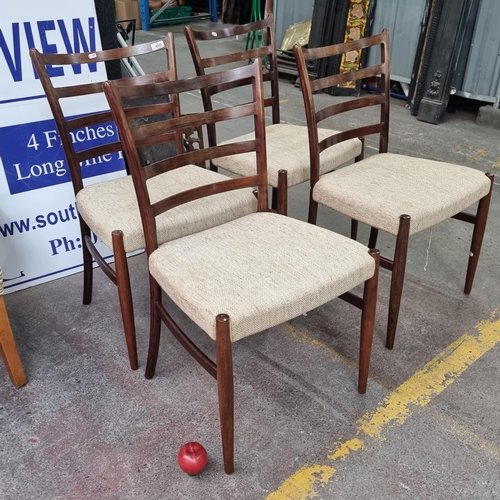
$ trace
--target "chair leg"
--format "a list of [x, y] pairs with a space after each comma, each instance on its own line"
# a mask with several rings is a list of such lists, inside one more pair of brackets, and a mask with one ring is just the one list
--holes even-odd
[[358, 225], [359, 225], [358, 221], [354, 219], [351, 219], [351, 239], [356, 240], [357, 240], [358, 229]]
[[313, 199], [312, 192], [312, 187], [310, 191], [309, 205], [308, 222], [312, 224], [316, 224], [317, 220], [318, 208], [318, 203]]
[[469, 259], [464, 290], [464, 294], [470, 294], [472, 287], [478, 262], [483, 240], [488, 216], [494, 178], [493, 174], [486, 174], [491, 181], [491, 185], [489, 193], [479, 201], [473, 233], [470, 251], [469, 255]]
[[91, 232], [89, 228], [80, 216], [81, 237], [82, 239], [83, 267], [83, 276], [84, 280], [83, 291], [83, 304], [86, 305], [90, 304], [92, 299], [93, 279], [93, 259], [91, 254], [87, 246], [86, 241], [86, 236], [91, 236]]
[[378, 234], [379, 230], [377, 228], [371, 227], [368, 245], [368, 248], [373, 249], [371, 248], [376, 248], [377, 244]]
[[150, 277], [150, 293], [151, 297], [150, 302], [150, 334], [148, 354], [145, 375], [146, 380], [154, 377], [158, 357], [160, 341], [161, 327], [161, 320], [158, 309], [161, 305], [161, 288], [151, 275]]
[[276, 193], [276, 205], [275, 210], [278, 212], [276, 213], [287, 216], [288, 183], [287, 180], [287, 170], [279, 170], [278, 175], [278, 186], [277, 193], [273, 188], [273, 206], [275, 202], [274, 198]]
[[406, 264], [408, 245], [410, 224], [411, 218], [409, 215], [401, 215], [394, 256], [391, 283], [389, 305], [386, 345], [387, 350], [393, 348], [398, 319], [402, 293], [403, 287]]
[[129, 359], [130, 366], [132, 370], [138, 369], [138, 364], [136, 340], [134, 314], [131, 290], [128, 266], [124, 247], [122, 231], [113, 231], [112, 235], [113, 249], [115, 261], [116, 282], [117, 286], [120, 305]]
[[355, 156], [354, 162], [356, 163], [363, 160], [364, 159], [365, 147], [365, 138], [363, 137], [361, 137], [359, 138], [362, 144], [362, 147], [361, 152], [356, 158]]
[[22, 366], [17, 349], [7, 313], [3, 296], [0, 296], [0, 353], [4, 361], [7, 371], [12, 382], [17, 389], [27, 383], [27, 379]]
[[360, 351], [359, 358], [358, 392], [363, 395], [366, 391], [372, 344], [376, 307], [379, 269], [380, 255], [379, 250], [370, 250], [369, 252], [375, 261], [375, 271], [373, 276], [365, 282], [364, 289], [361, 322]]
[[220, 420], [224, 466], [225, 474], [232, 474], [234, 467], [234, 391], [233, 382], [232, 349], [230, 335], [230, 324], [229, 315], [221, 314], [216, 317], [216, 350], [217, 378]]

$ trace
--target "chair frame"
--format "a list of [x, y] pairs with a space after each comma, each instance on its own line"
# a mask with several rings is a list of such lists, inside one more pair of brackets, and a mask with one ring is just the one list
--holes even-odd
[[[70, 132], [84, 127], [114, 120], [110, 111], [99, 112], [69, 120], [64, 115], [60, 101], [64, 99], [103, 92], [101, 82], [69, 86], [55, 87], [45, 68], [51, 65], [59, 66], [64, 65], [97, 63], [124, 59], [158, 51], [162, 41], [161, 50], [165, 50], [167, 69], [162, 78], [177, 79], [173, 34], [169, 33], [164, 39], [133, 46], [86, 53], [64, 54], [43, 54], [34, 48], [30, 50], [31, 58], [45, 92], [59, 132], [68, 164], [75, 196], [83, 187], [80, 163], [98, 156], [123, 150], [120, 141], [106, 144], [76, 152], [72, 143]], [[82, 240], [84, 287], [83, 288], [83, 304], [90, 304], [92, 299], [93, 279], [93, 258], [104, 273], [117, 287], [130, 366], [132, 370], [136, 370], [138, 365], [134, 313], [128, 265], [125, 251], [122, 231], [118, 228], [112, 234], [114, 260], [115, 264], [114, 268], [106, 262], [93, 243], [90, 229], [83, 219], [79, 217]], [[144, 83], [155, 82], [158, 78], [157, 74], [124, 78], [127, 82], [138, 81]], [[173, 110], [177, 109], [178, 103], [174, 95], [172, 106]], [[176, 148], [182, 148], [182, 142], [176, 141]]]
[[2, 270], [0, 268], [0, 354], [3, 359], [5, 365], [10, 379], [14, 386], [18, 388], [26, 384], [27, 380], [17, 348], [14, 336], [11, 327], [4, 299], [4, 291], [2, 274]]
[[[127, 86], [118, 80], [104, 83], [104, 89], [121, 136], [124, 149], [128, 159], [139, 203], [146, 241], [146, 250], [149, 257], [158, 247], [155, 218], [162, 213], [184, 203], [215, 194], [243, 188], [256, 187], [259, 212], [268, 212], [268, 191], [266, 161], [264, 104], [261, 67], [256, 60], [253, 64], [222, 72], [148, 86], [141, 90], [140, 86]], [[226, 314], [220, 314], [215, 318], [216, 332], [216, 364], [180, 328], [163, 305], [161, 287], [150, 274], [151, 319], [150, 342], [145, 378], [153, 378], [157, 362], [162, 321], [172, 334], [200, 365], [217, 380], [221, 431], [225, 473], [233, 473], [234, 463], [234, 395], [230, 317]], [[253, 101], [218, 110], [210, 110], [173, 119], [132, 129], [128, 124], [127, 116], [122, 107], [122, 100], [140, 98], [145, 90], [151, 95], [191, 92], [205, 88], [229, 85], [233, 87], [251, 84]], [[245, 152], [255, 152], [257, 163], [257, 175], [231, 179], [191, 189], [151, 204], [146, 183], [157, 174], [197, 162]], [[136, 149], [148, 141], [164, 140], [168, 135], [185, 128], [207, 126], [222, 121], [246, 116], [254, 118], [255, 139], [218, 146], [213, 144], [204, 149], [186, 152], [145, 167], [141, 166]], [[364, 393], [366, 388], [375, 314], [378, 273], [378, 251], [372, 249], [371, 254], [375, 261], [375, 274], [365, 282], [363, 299], [348, 292], [339, 297], [362, 309], [358, 392]], [[143, 108], [142, 114], [154, 113], [154, 109]], [[137, 115], [142, 113], [137, 107]]]
[[[271, 108], [272, 118], [272, 124], [280, 124], [279, 88], [276, 52], [276, 43], [273, 14], [269, 13], [265, 19], [243, 25], [237, 25], [221, 29], [204, 31], [194, 30], [188, 25], [185, 29], [185, 34], [196, 71], [197, 76], [205, 75], [207, 69], [226, 64], [241, 62], [252, 59], [263, 59], [267, 58], [269, 70], [263, 73], [263, 82], [270, 82], [271, 95], [264, 100], [265, 107]], [[252, 32], [262, 30], [263, 34], [264, 46], [215, 57], [202, 57], [196, 41], [207, 41], [246, 35]], [[278, 188], [272, 187], [272, 208], [279, 213], [287, 215], [287, 170], [279, 170], [278, 175]], [[232, 87], [225, 86], [216, 86], [211, 89], [203, 89], [202, 94], [203, 103], [206, 111], [213, 110], [211, 97]], [[208, 131], [208, 140], [210, 145], [215, 145], [217, 142], [215, 126], [209, 126]], [[212, 164], [210, 169], [217, 170], [217, 168]]]
[[[318, 204], [313, 198], [313, 189], [319, 178], [319, 155], [321, 151], [340, 142], [357, 137], [364, 139], [367, 135], [379, 134], [379, 153], [388, 153], [390, 94], [390, 68], [389, 31], [385, 28], [380, 34], [341, 44], [309, 49], [294, 45], [294, 52], [301, 82], [309, 132], [311, 166], [309, 212], [308, 221], [316, 225]], [[390, 292], [386, 344], [387, 349], [393, 349], [399, 313], [405, 273], [410, 229], [411, 217], [407, 214], [400, 214], [400, 221], [393, 259], [381, 256], [380, 266], [392, 272]], [[378, 45], [380, 49], [380, 64], [310, 81], [307, 70], [306, 61], [336, 56], [353, 51], [357, 51]], [[476, 215], [461, 212], [451, 217], [474, 225], [464, 290], [464, 294], [470, 294], [482, 244], [487, 220], [492, 191], [494, 175], [486, 173], [491, 183], [490, 192], [479, 201]], [[363, 79], [371, 77], [380, 77], [380, 94], [364, 96], [347, 101], [330, 105], [316, 111], [313, 94], [326, 88], [350, 81]], [[323, 120], [341, 113], [380, 104], [380, 119], [379, 123], [349, 129], [318, 142], [317, 125]], [[368, 246], [373, 249], [376, 245], [379, 229], [371, 227]], [[358, 221], [351, 220], [351, 239], [357, 239]]]

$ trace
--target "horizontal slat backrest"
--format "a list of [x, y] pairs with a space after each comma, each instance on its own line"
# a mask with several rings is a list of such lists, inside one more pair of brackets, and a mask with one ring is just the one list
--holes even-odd
[[[265, 99], [265, 106], [272, 108], [272, 123], [280, 123], [278, 75], [276, 55], [276, 43], [273, 17], [271, 13], [266, 19], [242, 25], [237, 25], [222, 29], [201, 31], [192, 29], [189, 25], [184, 30], [197, 75], [203, 75], [207, 73], [206, 69], [212, 69], [218, 71], [229, 68], [227, 65], [245, 65], [252, 60], [260, 59], [264, 66], [263, 81], [270, 83], [270, 97]], [[202, 92], [203, 101], [206, 110], [212, 109], [211, 97], [218, 93], [232, 88], [231, 82], [223, 85], [217, 85]], [[216, 41], [237, 37], [241, 37], [242, 43], [247, 40], [245, 50], [227, 51], [227, 45], [222, 44], [216, 45]], [[216, 134], [215, 127], [209, 127], [209, 143], [216, 144]], [[256, 48], [247, 48], [252, 38]], [[223, 53], [219, 55], [219, 48]], [[217, 52], [213, 52], [216, 47]], [[202, 51], [206, 55], [202, 56]]]
[[[311, 185], [315, 184], [319, 178], [319, 153], [336, 144], [354, 138], [362, 138], [368, 135], [379, 134], [379, 152], [386, 152], [388, 143], [390, 71], [388, 30], [384, 29], [380, 34], [345, 43], [315, 48], [306, 48], [295, 45], [294, 50], [303, 96], [310, 141]], [[380, 64], [365, 68], [344, 72], [310, 81], [306, 62], [356, 52], [361, 61], [361, 51], [370, 47], [380, 48]], [[327, 88], [349, 82], [359, 81], [370, 77], [376, 77], [380, 79], [380, 93], [376, 95], [367, 95], [351, 98], [346, 101], [323, 105], [321, 109], [317, 109], [314, 94]], [[380, 111], [379, 119], [374, 123], [369, 123], [369, 114], [365, 113], [366, 122], [358, 127], [354, 127], [319, 141], [318, 134], [318, 124], [329, 118], [348, 112], [379, 105]]]
[[[252, 187], [258, 187], [259, 210], [263, 211], [267, 210], [267, 180], [264, 111], [261, 66], [256, 60], [253, 64], [224, 71], [182, 80], [145, 85], [128, 86], [121, 79], [104, 83], [104, 89], [120, 134], [135, 186], [142, 218], [148, 254], [157, 248], [156, 231], [156, 216], [179, 205], [204, 197], [231, 190]], [[178, 95], [198, 91], [218, 85], [227, 84], [241, 87], [246, 91], [244, 103], [227, 108], [179, 115], [172, 118], [150, 123], [131, 125], [126, 113], [123, 103], [146, 96]], [[205, 162], [216, 158], [255, 151], [257, 167], [257, 174], [246, 177], [231, 179], [188, 190], [152, 203], [149, 197], [147, 181], [154, 182], [154, 177], [168, 171], [195, 163]], [[209, 145], [193, 151], [179, 151], [176, 156], [160, 160], [145, 167], [141, 165], [138, 150], [145, 142], [149, 144], [161, 143], [169, 135], [179, 135], [187, 129], [206, 127], [222, 122], [253, 117], [255, 133], [255, 139], [223, 146]], [[134, 107], [135, 116], [141, 116], [140, 107]], [[148, 114], [150, 109], [145, 105], [144, 110]]]
[[[62, 103], [72, 99], [103, 92], [102, 82], [94, 82], [76, 85], [64, 85], [64, 77], [59, 77], [57, 83], [63, 82], [62, 86], [54, 85], [55, 79], [49, 76], [49, 68], [100, 63], [125, 59], [163, 50], [166, 56], [166, 71], [162, 73], [126, 78], [129, 82], [138, 81], [145, 83], [168, 79], [177, 79], [173, 37], [171, 33], [163, 39], [134, 46], [91, 52], [67, 54], [44, 54], [34, 48], [30, 50], [31, 58], [44, 90], [58, 130], [68, 164], [75, 194], [83, 188], [83, 183], [80, 164], [85, 161], [122, 150], [120, 140], [114, 142], [85, 149], [77, 152], [74, 147], [73, 135], [80, 129], [109, 122], [113, 119], [110, 110], [77, 117], [68, 116], [64, 111]], [[178, 106], [177, 101], [162, 104], [164, 113], [172, 113]]]

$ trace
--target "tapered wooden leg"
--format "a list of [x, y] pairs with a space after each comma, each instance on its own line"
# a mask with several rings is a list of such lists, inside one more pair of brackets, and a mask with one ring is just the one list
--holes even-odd
[[161, 304], [161, 288], [151, 275], [150, 276], [150, 335], [147, 361], [145, 374], [145, 378], [149, 379], [153, 378], [155, 372], [158, 356], [160, 342], [161, 326], [161, 320], [158, 309]]
[[[276, 195], [277, 197], [276, 209], [277, 213], [283, 215], [287, 216], [287, 202], [288, 194], [287, 171], [285, 170], [279, 170], [278, 175], [278, 187]], [[273, 198], [275, 193], [273, 189]]]
[[356, 240], [357, 240], [358, 228], [359, 224], [357, 220], [353, 219], [351, 219], [351, 239]]
[[91, 233], [90, 230], [84, 221], [80, 218], [81, 235], [81, 239], [83, 258], [83, 276], [84, 280], [83, 289], [83, 304], [87, 305], [91, 303], [92, 298], [93, 278], [93, 259], [91, 254], [85, 242], [86, 236], [90, 237]]
[[15, 387], [18, 388], [27, 383], [27, 381], [16, 346], [14, 338], [5, 306], [4, 297], [0, 295], [0, 353], [3, 359], [10, 378]]
[[278, 206], [278, 189], [274, 187], [272, 187], [271, 192], [271, 209], [276, 212], [277, 212]]
[[370, 231], [369, 241], [368, 244], [368, 248], [373, 249], [371, 248], [376, 248], [377, 244], [378, 234], [379, 230], [376, 228], [372, 227]]
[[360, 154], [356, 157], [355, 158], [355, 163], [356, 163], [364, 159], [365, 145], [365, 138], [363, 137], [361, 137], [359, 138], [362, 144], [362, 149]]
[[488, 216], [493, 184], [494, 178], [493, 174], [486, 174], [491, 181], [491, 185], [489, 193], [479, 201], [473, 233], [470, 251], [464, 291], [465, 294], [470, 294], [472, 287], [478, 262], [483, 240]]
[[128, 266], [124, 247], [122, 231], [113, 231], [112, 235], [113, 249], [115, 264], [116, 280], [125, 336], [129, 359], [130, 366], [132, 370], [138, 369], [138, 364], [136, 340], [134, 314]]
[[375, 261], [375, 271], [373, 276], [365, 282], [364, 288], [361, 326], [358, 385], [358, 392], [363, 395], [366, 391], [372, 345], [376, 308], [379, 270], [380, 254], [378, 250], [372, 249], [369, 252]]
[[221, 314], [216, 317], [216, 347], [217, 379], [219, 403], [219, 408], [222, 442], [224, 465], [224, 469], [227, 474], [232, 474], [234, 467], [234, 394], [233, 379], [232, 356], [232, 349], [230, 335], [230, 324], [229, 315]]
[[312, 196], [312, 188], [311, 188], [309, 201], [309, 205], [308, 222], [312, 224], [316, 224], [318, 211], [318, 203], [314, 201], [313, 197]]
[[405, 273], [408, 245], [410, 224], [411, 218], [409, 215], [401, 215], [394, 256], [394, 260], [392, 273], [389, 306], [386, 346], [387, 350], [393, 348], [399, 313]]

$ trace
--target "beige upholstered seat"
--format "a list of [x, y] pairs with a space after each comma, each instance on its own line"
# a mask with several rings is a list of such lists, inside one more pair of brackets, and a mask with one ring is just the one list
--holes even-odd
[[[287, 170], [287, 183], [288, 187], [300, 184], [309, 180], [310, 172], [309, 140], [307, 127], [281, 123], [266, 126], [266, 141], [268, 168], [268, 182], [270, 186], [278, 188], [278, 171]], [[360, 155], [362, 151], [362, 142], [357, 138], [339, 144], [326, 150], [320, 155], [321, 163], [321, 174], [329, 172]], [[256, 172], [255, 157], [250, 152], [231, 158], [220, 158], [213, 162], [216, 166], [240, 175], [252, 175]], [[336, 130], [324, 129], [319, 129], [318, 134], [321, 140], [332, 135]], [[220, 143], [224, 144], [250, 139], [252, 134], [248, 134]]]
[[[392, 272], [387, 327], [386, 347], [392, 350], [397, 326], [405, 273], [409, 236], [431, 227], [449, 218], [454, 218], [474, 224], [464, 291], [467, 295], [471, 291], [486, 226], [494, 177], [464, 166], [388, 153], [390, 101], [389, 32], [384, 28], [383, 33], [346, 43], [311, 49], [295, 45], [294, 52], [298, 68], [311, 141], [310, 145], [311, 183], [308, 222], [316, 223], [319, 204], [348, 216], [352, 220], [351, 237], [356, 239], [359, 220], [371, 226], [368, 247], [375, 247], [379, 229], [397, 236], [393, 258], [381, 257], [381, 266]], [[328, 174], [322, 172], [320, 154], [324, 156], [325, 150], [357, 137], [363, 138], [378, 134], [379, 144], [378, 153]], [[376, 78], [380, 86], [380, 93], [363, 95], [341, 102], [322, 103], [316, 107], [315, 96], [319, 91], [351, 82], [359, 82], [369, 78]], [[355, 64], [349, 71], [314, 80], [310, 79], [306, 64], [335, 57], [342, 57], [346, 54], [356, 54]], [[331, 117], [357, 110], [356, 124], [325, 141], [319, 136], [318, 124]], [[362, 53], [368, 49], [377, 51], [380, 64], [361, 68]], [[478, 202], [476, 214], [463, 211]], [[377, 106], [380, 111], [379, 115], [365, 110]]]
[[325, 229], [269, 212], [259, 212], [211, 229], [164, 244], [151, 254], [149, 261], [151, 274], [172, 300], [207, 333], [216, 340], [215, 318], [220, 314], [228, 314], [231, 319], [231, 341], [235, 341], [289, 320], [313, 309], [350, 290], [374, 275], [375, 263], [366, 246]]
[[[309, 142], [307, 126], [282, 123], [280, 118], [279, 87], [278, 71], [276, 57], [276, 45], [273, 16], [269, 15], [266, 19], [256, 22], [217, 30], [197, 31], [188, 26], [185, 32], [197, 74], [201, 75], [214, 69], [225, 69], [229, 63], [247, 64], [249, 60], [258, 59], [265, 60], [265, 66], [268, 70], [262, 75], [266, 87], [270, 85], [270, 97], [265, 98], [265, 105], [272, 109], [272, 125], [266, 126], [266, 136], [268, 183], [273, 189], [272, 208], [283, 214], [287, 214], [287, 204], [288, 188], [308, 181], [310, 177]], [[357, 137], [330, 148], [321, 155], [321, 173], [329, 172], [347, 162], [355, 160], [363, 154], [363, 144]], [[230, 158], [218, 158], [212, 161], [213, 166], [244, 176], [255, 172], [255, 158], [248, 153]], [[244, 37], [253, 35], [256, 30], [262, 32], [262, 47], [230, 53], [227, 52], [227, 45], [222, 44], [224, 40], [236, 36]], [[212, 96], [228, 88], [216, 86], [202, 95], [206, 111], [212, 108]], [[242, 135], [220, 144], [249, 140], [250, 135]], [[218, 142], [214, 130], [209, 129], [209, 140], [212, 145]], [[324, 139], [336, 131], [319, 129], [320, 137]]]
[[[130, 252], [144, 248], [145, 244], [139, 209], [131, 176], [117, 179], [88, 186], [77, 194], [77, 204], [79, 213], [94, 232], [106, 245], [112, 248], [112, 233], [117, 227], [123, 231], [125, 252]], [[158, 217], [157, 222], [158, 241], [161, 243], [212, 227], [253, 212], [257, 211], [257, 202], [251, 188], [237, 192], [221, 193], [209, 199], [197, 200], [173, 209]], [[191, 188], [208, 184], [226, 179], [224, 175], [193, 165], [188, 165], [180, 169], [164, 173], [147, 184], [153, 202], [166, 196], [181, 192]]]
[[467, 208], [483, 197], [487, 195], [491, 187], [491, 182], [482, 172], [458, 165], [395, 154], [386, 153], [372, 156], [356, 164], [322, 176], [313, 188], [313, 198], [317, 202], [352, 218], [395, 235], [399, 234], [400, 214], [407, 214], [411, 216], [410, 235], [417, 233], [449, 218]]

